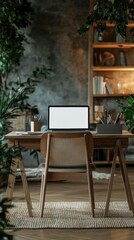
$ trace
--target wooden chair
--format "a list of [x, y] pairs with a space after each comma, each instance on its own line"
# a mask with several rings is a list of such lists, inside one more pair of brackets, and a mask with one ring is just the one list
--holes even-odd
[[44, 133], [41, 140], [41, 153], [45, 159], [45, 166], [43, 174], [42, 172], [41, 190], [40, 195], [41, 217], [43, 217], [43, 215], [45, 200], [47, 180], [47, 175], [49, 170], [53, 171], [54, 167], [55, 168], [57, 172], [74, 172], [74, 173], [83, 171], [84, 170], [87, 174], [88, 188], [89, 196], [89, 200], [91, 204], [91, 212], [93, 217], [94, 215], [94, 210], [95, 206], [94, 197], [94, 191], [93, 186], [92, 171], [94, 168], [94, 166], [91, 160], [92, 160], [93, 152], [93, 140], [92, 135], [90, 132], [84, 133], [86, 132], [59, 132], [51, 133], [53, 132], [49, 133]]

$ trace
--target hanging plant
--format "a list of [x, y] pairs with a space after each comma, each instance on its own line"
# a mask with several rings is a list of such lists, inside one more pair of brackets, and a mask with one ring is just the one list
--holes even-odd
[[[85, 23], [81, 26], [79, 30], [78, 29], [79, 34], [82, 34], [88, 31], [91, 25], [96, 24], [96, 28], [98, 32], [98, 33], [103, 32], [106, 28], [106, 21], [110, 21], [109, 22], [114, 24], [115, 26], [115, 32], [119, 34], [124, 38], [125, 38], [126, 34], [126, 29], [129, 21], [134, 22], [134, 0], [131, 1], [131, 2], [128, 0], [121, 0], [123, 1], [117, 0], [112, 0], [114, 1], [106, 0], [99, 0], [95, 2], [93, 9], [93, 11], [90, 11]], [[130, 32], [133, 36], [134, 32], [134, 28], [132, 28], [131, 27]]]
[[24, 31], [29, 25], [31, 23], [33, 11], [31, 4], [32, 3], [27, 0], [2, 0], [0, 6], [0, 82], [3, 86], [4, 90], [6, 88], [6, 84], [8, 76], [9, 73], [18, 66], [19, 66], [20, 60], [23, 55], [24, 51], [24, 44], [27, 40], [26, 35]]

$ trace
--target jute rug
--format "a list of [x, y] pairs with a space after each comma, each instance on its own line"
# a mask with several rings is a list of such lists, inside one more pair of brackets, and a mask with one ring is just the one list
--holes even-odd
[[[40, 166], [37, 168], [25, 168], [25, 172], [28, 180], [37, 179], [41, 179], [42, 173], [44, 170], [44, 168]], [[111, 175], [110, 173], [106, 173], [94, 171], [92, 172], [93, 174], [93, 179], [99, 180], [108, 179], [109, 179]], [[16, 177], [20, 178], [19, 177], [21, 176], [20, 171], [20, 169], [17, 169]]]
[[33, 218], [29, 218], [26, 203], [14, 203], [14, 207], [10, 210], [9, 219], [11, 224], [13, 224], [15, 229], [23, 228], [24, 229], [50, 228], [127, 228], [134, 227], [134, 218], [131, 211], [129, 210], [127, 202], [111, 202], [110, 207], [109, 213], [109, 217], [104, 217], [104, 213], [105, 203], [101, 202], [96, 203], [95, 216], [96, 217], [92, 218], [90, 212], [90, 207], [88, 202], [46, 202], [44, 212], [44, 216], [41, 220], [40, 216], [39, 203], [33, 203]]

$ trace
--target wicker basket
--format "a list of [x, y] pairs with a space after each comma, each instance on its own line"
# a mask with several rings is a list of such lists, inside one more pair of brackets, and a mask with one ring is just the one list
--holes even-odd
[[27, 129], [27, 123], [29, 116], [30, 118], [30, 113], [26, 111], [22, 112], [20, 111], [18, 111], [14, 113], [15, 117], [8, 120], [11, 122], [11, 126], [10, 131], [26, 131]]

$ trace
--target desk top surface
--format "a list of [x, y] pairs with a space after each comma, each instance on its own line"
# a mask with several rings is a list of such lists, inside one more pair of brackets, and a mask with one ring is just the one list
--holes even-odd
[[40, 131], [34, 132], [24, 132], [22, 131], [18, 132], [20, 131], [15, 132], [17, 131], [13, 131], [5, 135], [5, 138], [8, 139], [20, 139], [18, 138], [23, 139], [32, 139], [30, 138], [35, 139], [40, 139], [43, 134], [44, 133]]
[[[45, 132], [37, 131], [39, 132], [17, 132], [13, 131], [5, 135], [5, 138], [8, 139], [40, 139], [41, 137]], [[123, 131], [122, 134], [99, 134], [95, 132], [97, 131], [91, 131], [91, 132], [93, 136], [93, 138], [134, 138], [134, 134], [131, 133], [127, 131]], [[86, 132], [87, 131], [83, 132], [86, 133]]]

